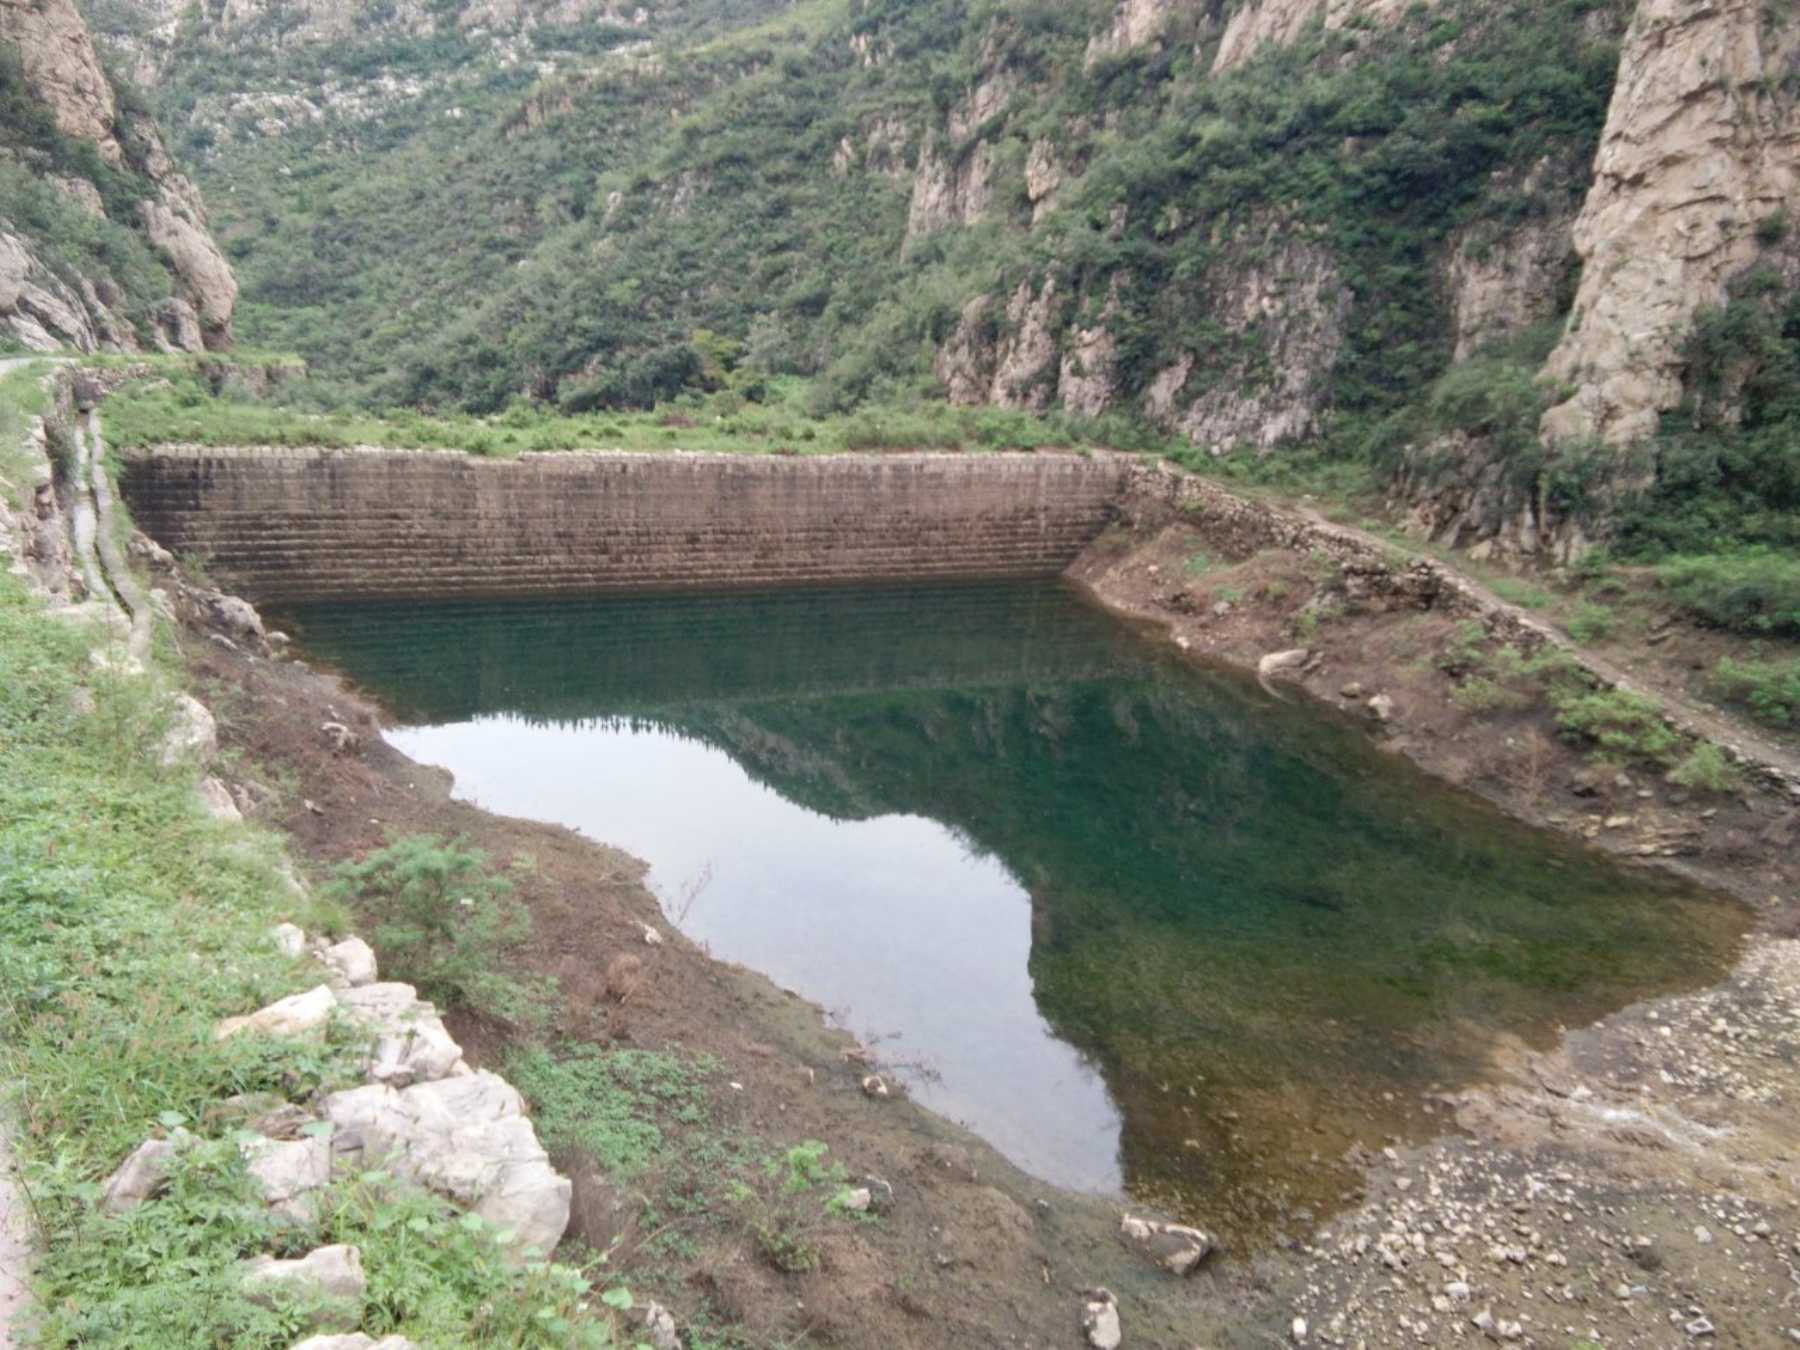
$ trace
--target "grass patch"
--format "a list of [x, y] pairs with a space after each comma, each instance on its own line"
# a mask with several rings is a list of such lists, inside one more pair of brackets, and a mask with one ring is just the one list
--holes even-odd
[[547, 1020], [557, 995], [554, 980], [513, 975], [508, 967], [530, 936], [530, 911], [511, 898], [511, 882], [489, 870], [487, 854], [430, 835], [406, 836], [356, 862], [340, 865], [325, 897], [370, 913], [377, 922], [372, 937], [391, 976], [416, 985], [427, 997], [445, 1007], [462, 1007], [518, 1025], [540, 1026]]
[[1712, 686], [1718, 696], [1743, 705], [1759, 720], [1780, 728], [1800, 729], [1800, 660], [1768, 661], [1751, 659], [1740, 661], [1728, 657], [1721, 659], [1712, 677]]
[[1743, 776], [1740, 770], [1728, 760], [1721, 748], [1710, 743], [1697, 744], [1666, 775], [1671, 783], [1694, 790], [1723, 794], [1736, 791], [1743, 786]]
[[581, 1149], [610, 1174], [621, 1176], [639, 1176], [664, 1161], [672, 1145], [671, 1127], [698, 1127], [706, 1121], [707, 1081], [717, 1073], [716, 1064], [663, 1052], [636, 1050], [606, 1051], [592, 1045], [570, 1045], [554, 1051], [536, 1046], [516, 1050], [507, 1060], [506, 1076], [531, 1102], [540, 1134], [549, 1149]]

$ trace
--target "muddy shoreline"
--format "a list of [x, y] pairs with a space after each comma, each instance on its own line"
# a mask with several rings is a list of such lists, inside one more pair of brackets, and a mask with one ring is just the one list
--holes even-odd
[[[1518, 739], [1522, 728], [1460, 725], [1415, 656], [1450, 617], [1380, 597], [1327, 623], [1311, 644], [1327, 654], [1294, 689], [1367, 721], [1386, 747], [1530, 822], [1583, 835], [1604, 808], [1593, 842], [1628, 857], [1676, 818], [1710, 810], [1698, 847], [1656, 862], [1757, 905], [1763, 925], [1725, 986], [1635, 1007], [1568, 1037], [1556, 1054], [1502, 1053], [1492, 1086], [1429, 1105], [1446, 1118], [1445, 1136], [1417, 1149], [1365, 1149], [1366, 1191], [1268, 1253], [1226, 1253], [1183, 1282], [1152, 1268], [1118, 1239], [1119, 1199], [1063, 1193], [1021, 1174], [977, 1139], [903, 1100], [870, 1100], [858, 1087], [870, 1063], [814, 1006], [754, 973], [716, 961], [669, 929], [635, 859], [566, 830], [493, 816], [453, 799], [446, 774], [411, 762], [379, 739], [380, 710], [332, 676], [189, 633], [183, 650], [245, 779], [274, 786], [260, 819], [286, 832], [314, 875], [401, 832], [460, 835], [502, 859], [532, 859], [521, 893], [537, 919], [530, 964], [562, 981], [568, 1004], [561, 1034], [609, 1046], [685, 1048], [723, 1065], [713, 1106], [721, 1125], [780, 1142], [822, 1139], [852, 1172], [893, 1186], [896, 1203], [878, 1224], [827, 1234], [816, 1271], [781, 1274], [728, 1221], [711, 1225], [686, 1257], [655, 1256], [625, 1201], [578, 1158], [558, 1159], [577, 1181], [576, 1235], [641, 1275], [676, 1311], [735, 1326], [750, 1343], [1079, 1346], [1083, 1291], [1103, 1284], [1119, 1297], [1127, 1346], [1267, 1345], [1275, 1338], [1350, 1345], [1449, 1344], [1473, 1337], [1562, 1345], [1597, 1331], [1601, 1345], [1791, 1344], [1800, 1242], [1796, 1132], [1784, 1113], [1800, 1077], [1800, 945], [1777, 935], [1793, 922], [1796, 864], [1769, 834], [1791, 825], [1774, 799], [1691, 808], [1605, 782], [1589, 797], [1572, 756], [1522, 777], [1480, 761], [1483, 744]], [[1072, 578], [1115, 614], [1160, 626], [1194, 656], [1253, 671], [1263, 654], [1292, 647], [1294, 617], [1312, 588], [1305, 554], [1254, 551], [1206, 580], [1224, 589], [1269, 588], [1222, 613], [1178, 571], [1197, 538], [1189, 521], [1145, 518], [1116, 527], [1072, 568]], [[607, 954], [644, 950], [644, 924], [661, 929], [643, 994], [622, 1008], [603, 999]], [[512, 1032], [463, 1017], [452, 1028], [477, 1062], [502, 1058]], [[1366, 705], [1379, 692], [1394, 700], [1394, 715], [1377, 725]], [[358, 733], [342, 750], [318, 730], [328, 720]], [[1634, 825], [1606, 829], [1628, 806]]]

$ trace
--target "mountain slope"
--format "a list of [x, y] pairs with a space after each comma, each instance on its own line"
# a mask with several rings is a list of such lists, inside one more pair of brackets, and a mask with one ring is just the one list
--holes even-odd
[[195, 165], [247, 288], [244, 325], [256, 340], [299, 348], [344, 399], [494, 410], [519, 395], [574, 406], [639, 406], [723, 384], [731, 368], [811, 377], [818, 408], [923, 397], [1129, 418], [1216, 453], [1309, 444], [1398, 466], [1423, 528], [1449, 538], [1499, 534], [1525, 548], [1558, 531], [1574, 500], [1540, 473], [1539, 415], [1582, 475], [1644, 476], [1588, 449], [1593, 437], [1638, 442], [1695, 387], [1685, 333], [1753, 268], [1783, 255], [1774, 217], [1795, 160], [1784, 64], [1798, 24], [1757, 4], [1694, 9], [1678, 0], [1245, 0], [830, 0], [612, 5], [601, 0], [402, 4], [351, 30], [341, 0], [237, 0], [176, 14], [155, 0], [107, 0], [106, 41], [134, 68], [156, 73], [160, 111]]

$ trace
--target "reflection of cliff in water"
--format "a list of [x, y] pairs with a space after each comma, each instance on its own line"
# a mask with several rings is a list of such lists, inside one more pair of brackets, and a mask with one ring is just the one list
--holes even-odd
[[920, 814], [944, 823], [1005, 864], [1032, 894], [1031, 976], [1044, 1018], [1099, 1065], [1124, 1116], [1123, 1164], [1133, 1190], [1240, 1234], [1275, 1227], [1283, 1207], [1330, 1205], [1344, 1188], [1344, 1149], [1430, 1128], [1424, 1095], [1470, 1082], [1505, 1036], [1540, 1042], [1649, 992], [1713, 979], [1744, 923], [1738, 912], [1509, 823], [1369, 749], [1358, 732], [1310, 709], [1272, 705], [1249, 684], [1168, 664], [1128, 633], [1052, 586], [888, 592], [503, 608], [437, 607], [420, 616], [349, 611], [381, 634], [356, 638], [342, 617], [298, 615], [308, 648], [432, 722], [502, 711], [545, 720], [637, 717], [720, 747], [781, 795], [838, 819]]
[[1346, 1147], [1433, 1128], [1424, 1095], [1470, 1083], [1504, 1036], [1545, 1044], [1559, 1026], [1585, 1024], [1654, 989], [1703, 982], [1721, 970], [1744, 918], [1733, 907], [1686, 897], [1675, 886], [1520, 828], [1372, 753], [1354, 732], [1300, 712], [1273, 710], [1238, 682], [1143, 668], [1138, 675], [1039, 687], [840, 697], [682, 717], [681, 728], [722, 746], [783, 793], [828, 813], [930, 813], [997, 855], [1031, 892], [1035, 917], [1031, 968], [1040, 1009], [1055, 1029], [1097, 1061], [1124, 1116], [1123, 1164], [1133, 1190], [1198, 1215], [1242, 1232], [1275, 1223], [1282, 1207], [1330, 1203], [1344, 1189]]

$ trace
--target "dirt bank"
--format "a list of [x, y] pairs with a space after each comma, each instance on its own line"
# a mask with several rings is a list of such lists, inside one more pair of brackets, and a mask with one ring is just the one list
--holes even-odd
[[[452, 800], [445, 774], [412, 763], [379, 739], [379, 711], [329, 676], [189, 627], [183, 649], [235, 762], [231, 777], [315, 874], [406, 832], [462, 836], [508, 864], [536, 919], [528, 964], [559, 979], [568, 1001], [559, 1034], [597, 1044], [711, 1056], [702, 1128], [709, 1145], [781, 1150], [811, 1139], [894, 1201], [874, 1223], [819, 1219], [807, 1232], [813, 1268], [783, 1271], [770, 1255], [767, 1212], [719, 1201], [691, 1171], [611, 1184], [578, 1154], [557, 1160], [577, 1181], [575, 1237], [609, 1253], [610, 1268], [672, 1305], [698, 1345], [1080, 1346], [1083, 1291], [1102, 1284], [1118, 1295], [1128, 1347], [1256, 1346], [1302, 1336], [1309, 1344], [1443, 1345], [1491, 1337], [1538, 1345], [1789, 1344], [1800, 1340], [1800, 1168], [1791, 1108], [1800, 1085], [1800, 943], [1790, 940], [1799, 874], [1794, 806], [1774, 785], [1706, 797], [1633, 769], [1597, 771], [1549, 731], [1542, 708], [1473, 713], [1450, 698], [1456, 682], [1438, 657], [1468, 613], [1377, 577], [1295, 547], [1243, 549], [1196, 517], [1146, 508], [1132, 513], [1079, 563], [1075, 575], [1113, 608], [1160, 622], [1197, 657], [1254, 667], [1264, 654], [1306, 645], [1319, 655], [1270, 678], [1275, 697], [1316, 697], [1367, 724], [1385, 745], [1527, 817], [1729, 890], [1760, 908], [1764, 926], [1726, 986], [1631, 1008], [1542, 1055], [1510, 1050], [1497, 1058], [1493, 1086], [1430, 1104], [1458, 1126], [1437, 1143], [1404, 1152], [1366, 1141], [1367, 1188], [1276, 1252], [1223, 1254], [1186, 1281], [1161, 1273], [1121, 1243], [1116, 1202], [1061, 1193], [1020, 1174], [976, 1139], [902, 1100], [865, 1095], [866, 1057], [804, 1000], [710, 957], [669, 930], [635, 860], [567, 830], [493, 816]], [[462, 1020], [452, 1028], [478, 1061], [497, 1064], [516, 1035], [508, 1028]], [[624, 951], [645, 960], [643, 985], [623, 1005], [605, 998], [605, 966]], [[328, 721], [351, 727], [351, 741], [321, 732]]]

